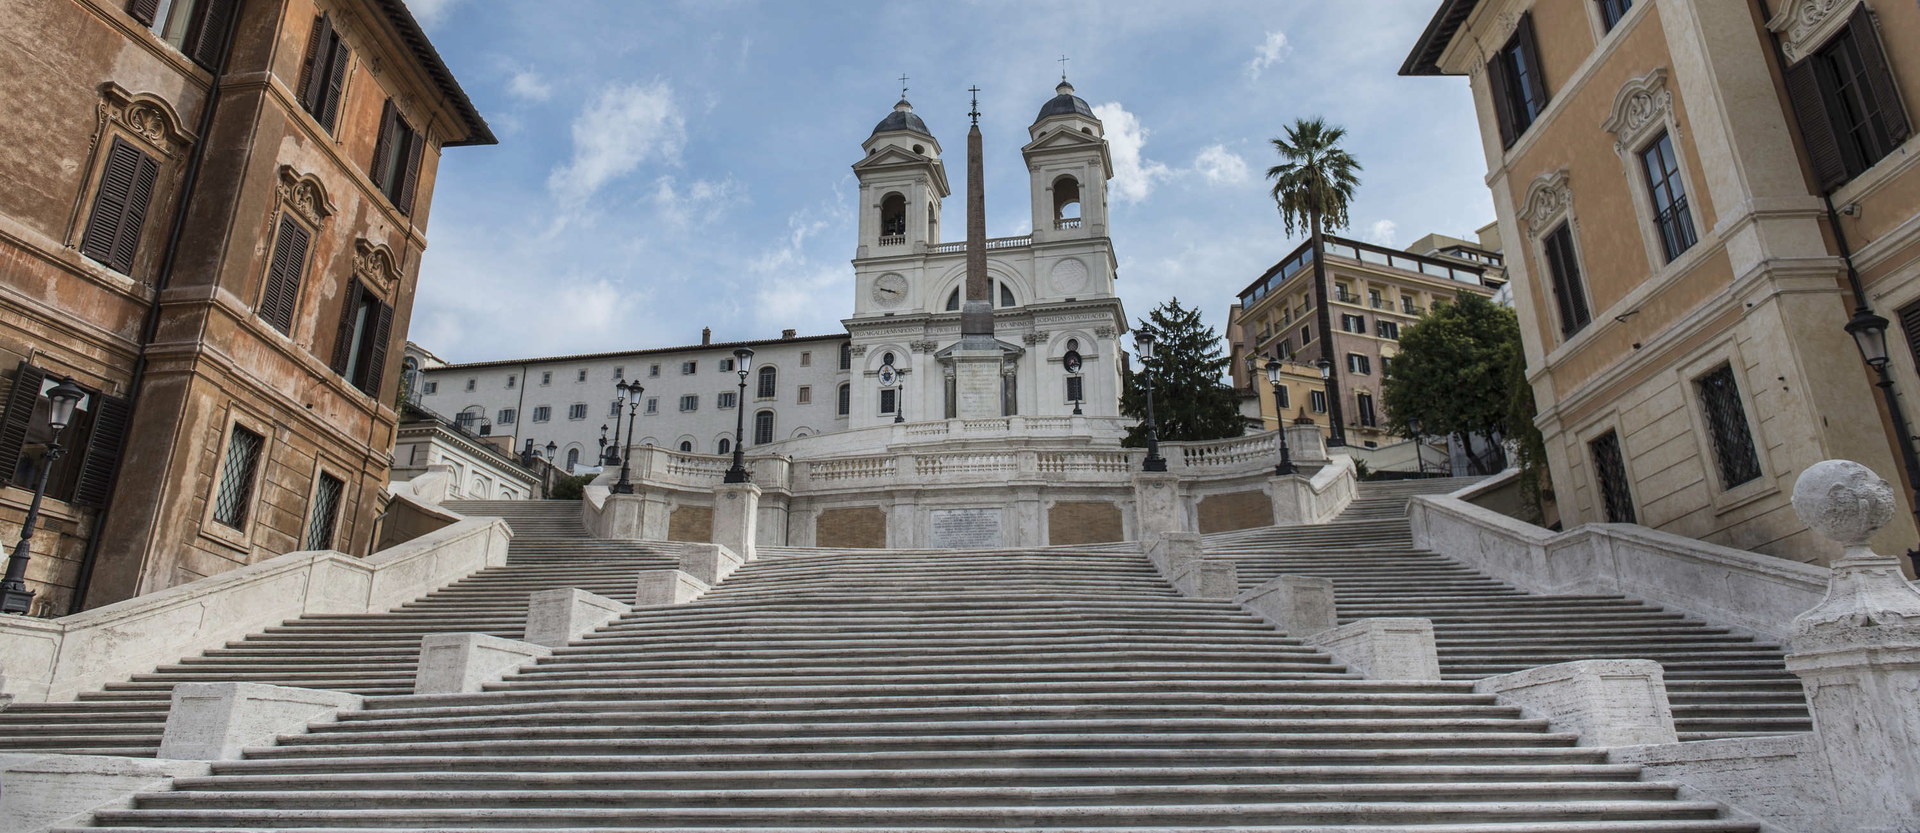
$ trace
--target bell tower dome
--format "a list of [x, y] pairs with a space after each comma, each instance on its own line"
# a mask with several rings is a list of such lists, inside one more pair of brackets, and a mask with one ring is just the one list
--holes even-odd
[[1063, 78], [1056, 88], [1056, 96], [1045, 103], [1029, 129], [1031, 141], [1021, 149], [1030, 173], [1033, 235], [1036, 243], [1103, 236], [1107, 234], [1107, 180], [1114, 176], [1102, 124], [1085, 101], [1074, 94], [1074, 87]]
[[940, 202], [950, 192], [940, 154], [940, 145], [904, 96], [875, 128], [862, 146], [867, 156], [852, 166], [860, 185], [858, 258], [923, 253], [929, 245], [939, 242]]

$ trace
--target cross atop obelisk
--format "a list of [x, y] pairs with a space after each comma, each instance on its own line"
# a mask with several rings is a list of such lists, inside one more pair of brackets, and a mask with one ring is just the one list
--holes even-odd
[[966, 220], [967, 224], [965, 293], [961, 319], [962, 342], [971, 349], [985, 349], [993, 346], [994, 325], [986, 263], [983, 156], [977, 97], [979, 89], [976, 85], [968, 91], [973, 94], [972, 109], [969, 114], [972, 121], [968, 135]]

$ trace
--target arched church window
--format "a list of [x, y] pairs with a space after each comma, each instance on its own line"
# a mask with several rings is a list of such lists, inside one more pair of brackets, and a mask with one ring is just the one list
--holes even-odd
[[1070, 176], [1063, 176], [1055, 180], [1053, 186], [1054, 210], [1056, 225], [1061, 228], [1072, 227], [1063, 224], [1069, 221], [1078, 221], [1081, 216], [1081, 189], [1077, 180]]
[[1007, 284], [1003, 283], [999, 283], [999, 305], [1002, 307], [1010, 307], [1015, 306], [1015, 298], [1013, 292]]
[[947, 300], [945, 308], [946, 311], [957, 311], [960, 307], [960, 288], [956, 287], [952, 292]]
[[886, 238], [904, 238], [906, 227], [906, 218], [905, 197], [898, 193], [890, 193], [881, 201], [881, 229], [882, 243], [902, 243], [904, 239], [890, 240]]
[[693, 445], [691, 441], [684, 440], [679, 443], [679, 450], [684, 453], [691, 453], [693, 450]]
[[566, 457], [566, 467], [570, 470], [579, 463], [581, 449], [576, 447], [574, 448], [569, 448]]
[[722, 455], [730, 454], [732, 450], [732, 442], [730, 438], [722, 437], [717, 444], [717, 454]]
[[756, 398], [771, 398], [776, 395], [777, 373], [776, 368], [769, 366], [763, 366], [758, 370], [756, 394]]

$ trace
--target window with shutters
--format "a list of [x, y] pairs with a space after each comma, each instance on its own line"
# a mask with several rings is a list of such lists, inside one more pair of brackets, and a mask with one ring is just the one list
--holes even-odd
[[110, 144], [79, 247], [83, 254], [123, 274], [131, 274], [158, 178], [159, 164], [155, 158], [118, 135]]
[[574, 403], [569, 406], [568, 415], [568, 420], [584, 420], [587, 416], [587, 405], [584, 403]]
[[[124, 446], [130, 411], [127, 401], [89, 388], [57, 440], [64, 452], [48, 472], [46, 497], [78, 506], [101, 506], [107, 502]], [[44, 394], [62, 379], [22, 361], [17, 367], [0, 424], [0, 466], [5, 468], [8, 483], [32, 491], [46, 462], [47, 443], [55, 438], [47, 421], [50, 405]]]
[[1636, 517], [1621, 445], [1617, 433], [1609, 431], [1589, 442], [1589, 449], [1593, 460], [1596, 484], [1605, 519], [1614, 523], [1636, 523]]
[[657, 364], [651, 364], [649, 370], [649, 377], [660, 377], [661, 365]]
[[540, 384], [543, 386], [547, 386], [551, 385], [552, 377], [552, 371], [542, 371]]
[[1379, 337], [1394, 340], [1399, 339], [1398, 322], [1384, 321], [1377, 321], [1377, 333]]
[[342, 98], [350, 53], [328, 15], [322, 14], [314, 20], [297, 90], [301, 106], [330, 134], [335, 130], [337, 116]]
[[802, 367], [807, 367], [811, 366], [811, 351], [802, 351], [799, 358], [799, 365]]
[[351, 278], [344, 294], [332, 367], [351, 384], [367, 395], [378, 397], [382, 385], [389, 344], [392, 335], [393, 309], [356, 278]]
[[618, 418], [622, 412], [622, 402], [617, 399], [610, 401], [609, 416]]
[[1726, 490], [1758, 478], [1762, 473], [1751, 431], [1731, 365], [1723, 365], [1695, 380], [1705, 426], [1714, 455], [1721, 488]]
[[777, 388], [777, 372], [775, 368], [768, 366], [760, 368], [757, 372], [756, 399], [768, 399], [776, 396]]
[[689, 394], [680, 396], [679, 405], [680, 412], [690, 412], [697, 411], [699, 399], [698, 395], [692, 394]]
[[517, 376], [513, 375], [508, 375], [505, 380], [505, 386], [507, 389], [511, 389], [515, 388], [517, 381]]
[[1493, 55], [1488, 67], [1490, 96], [1504, 147], [1511, 147], [1547, 106], [1549, 98], [1530, 12], [1521, 15], [1512, 38]]
[[731, 409], [737, 406], [737, 394], [733, 391], [724, 391], [716, 394], [716, 409]]
[[1282, 385], [1274, 389], [1277, 400], [1277, 407], [1282, 410], [1287, 409], [1291, 407], [1290, 398], [1290, 386]]
[[1559, 314], [1562, 338], [1570, 337], [1588, 325], [1592, 319], [1572, 236], [1570, 224], [1561, 223], [1542, 240], [1542, 252], [1551, 280], [1555, 304]]
[[613, 370], [613, 378], [617, 381], [624, 381], [625, 379], [623, 366], [615, 366]]
[[658, 397], [649, 397], [646, 401], [644, 410], [646, 414], [652, 415], [658, 412]]
[[1369, 356], [1349, 353], [1347, 357], [1347, 368], [1350, 373], [1366, 375], [1371, 373], [1371, 360]]
[[588, 370], [584, 369], [579, 369], [576, 373], [576, 382], [583, 383], [587, 381], [588, 377]]
[[1653, 211], [1653, 220], [1666, 259], [1670, 262], [1695, 244], [1697, 237], [1688, 203], [1687, 195], [1670, 135], [1664, 131], [1639, 154]]
[[1359, 423], [1362, 427], [1377, 427], [1377, 418], [1373, 398], [1370, 394], [1361, 393], [1356, 395], [1356, 401]]
[[268, 263], [262, 295], [256, 309], [259, 317], [283, 334], [290, 334], [299, 302], [299, 297], [311, 235], [310, 231], [289, 212], [282, 212]]
[[165, 41], [179, 49], [202, 67], [210, 69], [216, 66], [238, 0], [128, 0], [125, 7], [128, 13], [143, 25], [150, 28]]
[[1595, 0], [1605, 30], [1611, 31], [1632, 7], [1632, 0]]
[[843, 383], [839, 386], [838, 393], [838, 401], [836, 414], [843, 417], [850, 415], [851, 407], [851, 384]]
[[755, 414], [754, 443], [760, 445], [771, 443], [774, 437], [775, 419], [774, 411], [769, 410], [762, 410]]
[[214, 521], [236, 530], [244, 530], [250, 513], [259, 463], [265, 442], [262, 435], [236, 423], [232, 426], [224, 457], [214, 501], [212, 517]]
[[1911, 136], [1911, 123], [1903, 105], [1870, 10], [1861, 2], [1842, 29], [1785, 72], [1787, 90], [1814, 173], [1822, 189], [1828, 191], [1865, 172]]
[[437, 394], [438, 385], [437, 381], [429, 381], [424, 384], [423, 393], [426, 395], [432, 395]]
[[1344, 314], [1341, 317], [1342, 330], [1351, 333], [1364, 334], [1366, 331], [1365, 320], [1364, 316]]
[[465, 383], [465, 390], [469, 392], [476, 390], [477, 380], [473, 378], [468, 378]]
[[550, 421], [551, 410], [550, 406], [543, 405], [534, 407], [532, 415], [532, 421], [536, 423], [542, 423]]
[[1327, 401], [1325, 391], [1321, 390], [1315, 390], [1310, 392], [1310, 409], [1316, 413], [1327, 413]]
[[681, 371], [682, 375], [693, 375], [697, 373], [697, 361], [685, 361], [681, 363]]
[[323, 471], [317, 480], [309, 508], [307, 529], [304, 550], [322, 550], [333, 549], [340, 504], [344, 490], [344, 481]]
[[811, 403], [811, 390], [810, 386], [799, 386], [796, 390], [796, 404], [806, 405]]
[[500, 425], [511, 425], [515, 423], [517, 419], [517, 409], [513, 408], [506, 408], [498, 410], [495, 422]]
[[375, 185], [401, 213], [411, 215], [424, 145], [423, 137], [398, 112], [392, 100], [388, 99], [384, 106], [381, 124], [369, 173]]

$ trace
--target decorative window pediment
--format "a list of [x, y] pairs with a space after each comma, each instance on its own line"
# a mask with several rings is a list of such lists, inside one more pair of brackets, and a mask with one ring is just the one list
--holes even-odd
[[389, 247], [360, 238], [356, 240], [353, 262], [355, 276], [382, 295], [392, 298], [391, 291], [399, 282], [398, 262]]
[[1601, 127], [1616, 136], [1616, 150], [1629, 150], [1638, 148], [1648, 138], [1664, 129], [1671, 129], [1672, 93], [1666, 87], [1667, 70], [1659, 68], [1626, 83], [1616, 95], [1611, 113]]
[[276, 186], [279, 198], [311, 226], [317, 229], [325, 218], [336, 212], [326, 194], [324, 184], [312, 174], [301, 174], [288, 165], [282, 165], [278, 172], [278, 182]]
[[162, 156], [171, 158], [198, 138], [184, 128], [182, 119], [170, 103], [158, 96], [148, 93], [133, 93], [110, 81], [98, 86], [102, 97], [97, 116], [103, 130], [109, 123], [120, 126], [131, 136], [143, 141]]
[[1781, 36], [1781, 46], [1789, 63], [1797, 63], [1846, 26], [1853, 11], [1864, 0], [1787, 0], [1766, 27]]
[[1519, 212], [1520, 218], [1527, 223], [1536, 235], [1549, 230], [1560, 220], [1569, 215], [1572, 199], [1567, 169], [1560, 169], [1535, 178], [1530, 186]]

